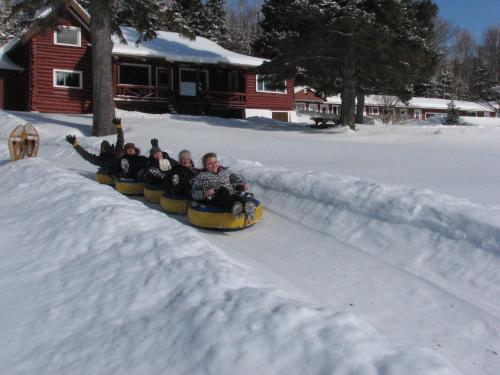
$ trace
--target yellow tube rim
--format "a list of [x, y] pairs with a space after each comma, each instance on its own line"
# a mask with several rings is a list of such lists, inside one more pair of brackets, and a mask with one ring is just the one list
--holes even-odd
[[207, 208], [209, 206], [202, 205], [198, 206], [190, 205], [188, 211], [188, 219], [191, 224], [198, 227], [223, 230], [234, 230], [247, 228], [261, 221], [263, 216], [263, 206], [257, 201], [255, 216], [254, 218], [250, 218], [245, 215], [235, 216], [232, 213], [221, 210], [213, 209], [213, 207]]
[[154, 185], [150, 185], [146, 184], [144, 187], [144, 196], [145, 200], [151, 203], [160, 204], [161, 198], [164, 192], [162, 187], [160, 186]]
[[96, 175], [96, 180], [98, 183], [107, 185], [114, 186], [115, 183], [113, 177], [109, 175], [97, 172]]
[[129, 179], [115, 179], [115, 187], [117, 191], [123, 194], [128, 195], [143, 195], [144, 193], [144, 182], [140, 182]]
[[186, 199], [182, 197], [178, 197], [171, 195], [164, 194], [161, 198], [161, 202], [160, 203], [163, 210], [168, 213], [185, 215], [188, 211], [190, 200]]

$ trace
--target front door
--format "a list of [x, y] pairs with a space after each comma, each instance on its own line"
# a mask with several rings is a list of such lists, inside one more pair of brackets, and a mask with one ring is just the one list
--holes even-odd
[[169, 68], [161, 67], [157, 67], [156, 70], [156, 84], [158, 88], [158, 96], [161, 97], [166, 97], [168, 96], [168, 92], [172, 90], [172, 80], [171, 71]]
[[199, 79], [199, 81], [202, 90], [208, 90], [208, 71], [204, 70], [197, 71], [196, 69], [186, 68], [180, 68], [179, 75], [179, 94], [182, 96], [196, 96], [197, 94], [196, 86]]

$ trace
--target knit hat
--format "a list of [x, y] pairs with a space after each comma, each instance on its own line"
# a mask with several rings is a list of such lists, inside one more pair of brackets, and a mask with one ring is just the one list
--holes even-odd
[[102, 154], [107, 153], [111, 150], [112, 146], [111, 145], [107, 140], [103, 140], [101, 143], [100, 147], [100, 151]]
[[151, 158], [156, 152], [162, 152], [162, 150], [157, 146], [155, 146], [151, 148], [150, 150], [150, 154]]
[[180, 150], [178, 157], [179, 162], [182, 158], [187, 158], [191, 159], [191, 155], [190, 151], [189, 151], [185, 149], [181, 151]]
[[130, 148], [134, 148], [134, 149], [136, 148], [134, 143], [126, 143], [124, 146], [124, 150], [126, 150]]
[[150, 154], [151, 158], [156, 152], [162, 152], [162, 151], [158, 145], [158, 140], [154, 138], [155, 139], [151, 139], [152, 148], [150, 150]]

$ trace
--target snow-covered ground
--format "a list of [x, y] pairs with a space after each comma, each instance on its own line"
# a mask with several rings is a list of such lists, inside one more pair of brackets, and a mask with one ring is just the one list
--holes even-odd
[[[447, 127], [426, 122], [405, 126], [359, 126], [359, 132], [342, 129], [314, 130], [300, 124], [287, 124], [265, 119], [237, 120], [203, 117], [141, 114], [122, 112], [126, 141], [133, 141], [147, 152], [150, 138], [157, 137], [161, 146], [175, 156], [182, 148], [190, 148], [197, 160], [207, 151], [217, 151], [225, 164], [244, 174], [266, 208], [263, 222], [245, 231], [228, 233], [197, 230], [186, 224], [185, 218], [165, 215], [156, 206], [128, 198], [92, 180], [96, 168], [84, 162], [63, 139], [66, 134], [75, 134], [83, 146], [96, 153], [102, 138], [90, 137], [91, 116], [77, 116], [0, 112], [0, 305], [0, 373], [257, 374], [500, 374], [500, 168], [500, 119], [466, 118], [469, 126]], [[39, 158], [10, 163], [6, 139], [15, 125], [29, 121], [38, 128], [42, 141]]]

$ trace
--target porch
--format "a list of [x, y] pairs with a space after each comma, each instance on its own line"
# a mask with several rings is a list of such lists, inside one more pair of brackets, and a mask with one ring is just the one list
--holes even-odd
[[247, 102], [247, 97], [245, 91], [246, 71], [214, 66], [209, 67], [172, 64], [165, 65], [165, 62], [142, 63], [118, 61], [115, 65], [114, 99], [118, 108], [139, 110], [158, 113], [211, 114], [215, 113], [227, 117], [241, 117]]

